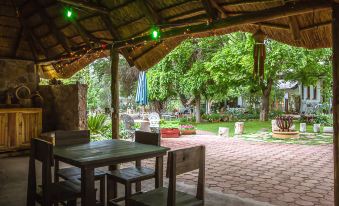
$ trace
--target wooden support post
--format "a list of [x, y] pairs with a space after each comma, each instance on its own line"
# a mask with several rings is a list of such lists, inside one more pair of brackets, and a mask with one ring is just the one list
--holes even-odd
[[119, 54], [116, 49], [112, 48], [111, 51], [110, 58], [111, 56], [111, 96], [112, 100], [111, 104], [112, 108], [112, 138], [114, 139], [118, 139], [119, 137], [119, 67], [118, 69], [119, 61]]
[[339, 81], [339, 25], [339, 3], [333, 3], [333, 12], [332, 16], [333, 20], [332, 25], [332, 30], [333, 52], [333, 124], [334, 130], [333, 139], [334, 169], [334, 200], [335, 206], [339, 206], [339, 149]]

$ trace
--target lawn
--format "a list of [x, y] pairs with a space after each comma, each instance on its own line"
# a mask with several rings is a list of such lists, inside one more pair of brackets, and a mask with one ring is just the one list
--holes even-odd
[[[240, 137], [246, 140], [255, 141], [259, 141], [279, 143], [296, 144], [316, 145], [321, 144], [331, 144], [333, 140], [332, 135], [314, 134], [313, 131], [313, 125], [308, 123], [307, 128], [307, 132], [299, 137], [301, 138], [293, 139], [280, 139], [272, 138], [271, 133], [270, 135], [271, 129], [271, 121], [262, 122], [257, 120], [251, 121], [246, 121], [244, 125], [244, 134]], [[196, 125], [198, 130], [208, 131], [217, 134], [219, 127], [226, 127], [230, 128], [230, 136], [232, 137], [234, 134], [234, 128], [235, 122], [221, 122], [217, 123], [201, 123]], [[299, 122], [295, 122], [296, 130], [299, 130], [300, 124]], [[322, 126], [321, 129], [322, 132]]]
[[[262, 122], [262, 121], [257, 120], [254, 120], [250, 121], [246, 121], [244, 125], [244, 134], [249, 134], [256, 133], [260, 131], [271, 131], [271, 121]], [[226, 127], [230, 128], [230, 136], [234, 136], [234, 130], [235, 122], [221, 122], [217, 123], [200, 123], [196, 125], [197, 129], [200, 130], [212, 132], [216, 134], [218, 133], [219, 126], [220, 127]], [[307, 124], [307, 132], [313, 132], [313, 125], [309, 124], [308, 126]], [[299, 130], [300, 124], [299, 122], [295, 122], [296, 128], [298, 130]], [[321, 130], [322, 132], [322, 127]]]

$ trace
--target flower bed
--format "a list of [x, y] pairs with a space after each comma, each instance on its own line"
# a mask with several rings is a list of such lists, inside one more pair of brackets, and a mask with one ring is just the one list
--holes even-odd
[[180, 128], [180, 133], [183, 135], [189, 135], [196, 134], [196, 128], [192, 125], [181, 125]]
[[162, 128], [161, 130], [160, 128], [160, 133], [162, 138], [178, 138], [180, 135], [180, 130], [177, 128]]

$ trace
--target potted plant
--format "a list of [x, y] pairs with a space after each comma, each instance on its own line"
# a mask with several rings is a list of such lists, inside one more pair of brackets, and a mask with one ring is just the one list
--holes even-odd
[[160, 133], [162, 138], [178, 138], [180, 135], [179, 124], [180, 123], [176, 122], [167, 121], [169, 122], [164, 121], [166, 122], [161, 122], [160, 128], [161, 126]]
[[194, 126], [190, 124], [185, 124], [180, 126], [180, 131], [181, 135], [189, 135], [196, 134], [196, 130], [195, 126]]

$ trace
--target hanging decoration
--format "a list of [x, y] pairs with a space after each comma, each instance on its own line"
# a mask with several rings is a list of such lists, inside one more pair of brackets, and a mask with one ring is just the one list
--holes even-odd
[[255, 41], [253, 54], [254, 58], [254, 62], [253, 75], [254, 79], [258, 79], [259, 77], [259, 82], [264, 80], [264, 68], [266, 56], [266, 50], [264, 41], [266, 37], [266, 36], [262, 31], [260, 28], [253, 36], [253, 37]]

